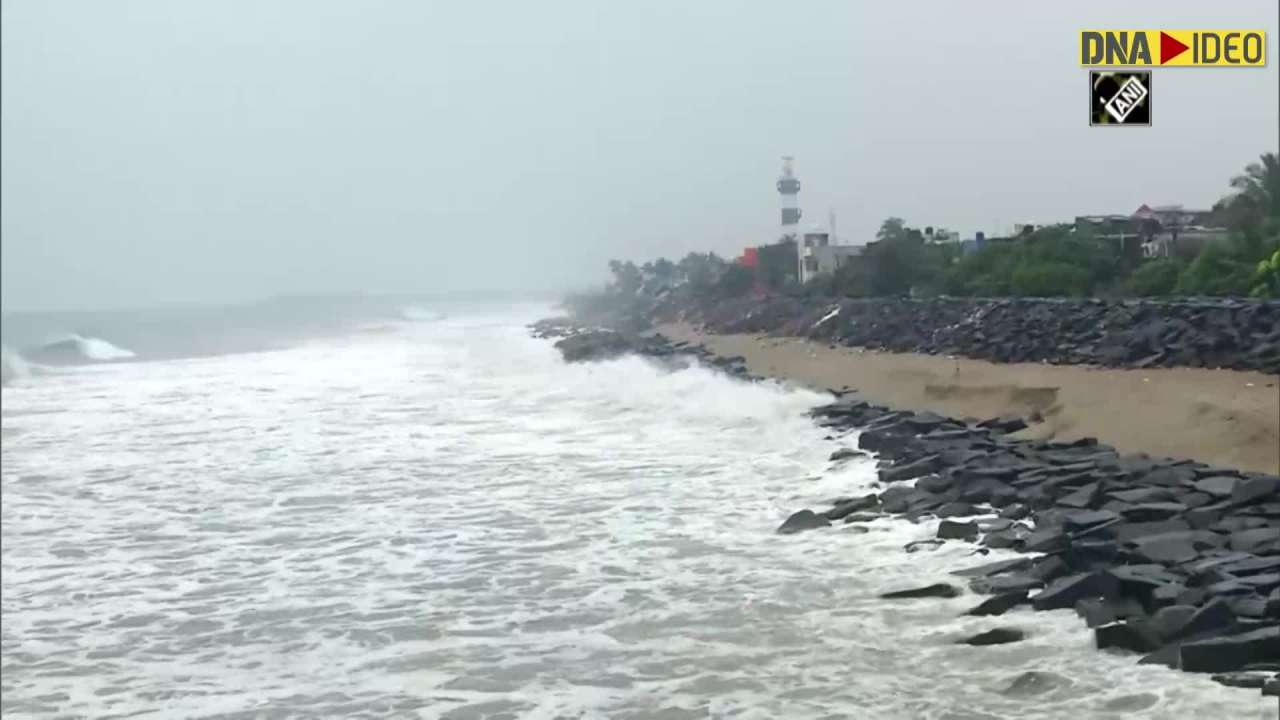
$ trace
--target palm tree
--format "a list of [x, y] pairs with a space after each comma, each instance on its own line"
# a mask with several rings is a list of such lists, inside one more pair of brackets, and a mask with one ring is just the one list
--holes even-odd
[[1275, 153], [1265, 153], [1260, 156], [1260, 162], [1251, 163], [1245, 169], [1244, 173], [1230, 180], [1235, 192], [1220, 202], [1216, 207], [1231, 219], [1247, 225], [1254, 225], [1267, 218], [1280, 217], [1280, 156]]

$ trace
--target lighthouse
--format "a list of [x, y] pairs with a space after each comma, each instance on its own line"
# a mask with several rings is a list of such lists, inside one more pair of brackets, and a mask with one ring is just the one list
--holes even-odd
[[793, 157], [784, 155], [781, 175], [777, 181], [776, 187], [781, 197], [781, 242], [791, 241], [796, 243], [797, 251], [797, 278], [802, 281], [805, 277], [804, 256], [804, 250], [798, 236], [798, 225], [801, 214], [798, 204], [798, 193], [800, 189], [800, 181], [794, 176]]

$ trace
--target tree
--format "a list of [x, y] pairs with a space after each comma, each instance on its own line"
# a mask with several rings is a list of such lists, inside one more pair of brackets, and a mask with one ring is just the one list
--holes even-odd
[[1261, 298], [1280, 298], [1280, 247], [1269, 257], [1259, 261], [1252, 279], [1253, 286], [1250, 292], [1251, 296]]
[[1133, 294], [1141, 297], [1162, 296], [1171, 294], [1176, 287], [1180, 274], [1186, 269], [1186, 262], [1176, 258], [1161, 258], [1144, 263], [1126, 280], [1125, 285], [1128, 291]]
[[1246, 227], [1258, 224], [1267, 218], [1280, 217], [1280, 156], [1273, 152], [1261, 154], [1258, 162], [1248, 164], [1243, 173], [1230, 180], [1235, 192], [1214, 207], [1238, 227]]
[[695, 295], [706, 293], [716, 282], [726, 266], [726, 262], [713, 253], [702, 254], [691, 252], [676, 264], [677, 277], [684, 282]]
[[734, 264], [726, 268], [720, 276], [717, 282], [717, 293], [723, 298], [735, 298], [747, 294], [751, 290], [754, 283], [754, 274], [750, 268]]
[[759, 274], [764, 285], [775, 290], [781, 290], [797, 281], [798, 269], [797, 245], [794, 241], [787, 240], [759, 247], [757, 251], [757, 264]]
[[1214, 242], [1206, 245], [1191, 264], [1180, 274], [1175, 289], [1177, 294], [1205, 296], [1247, 295], [1251, 288], [1250, 282], [1256, 269], [1256, 265], [1238, 258], [1227, 243]]
[[615, 292], [628, 296], [634, 296], [641, 287], [643, 279], [640, 269], [632, 262], [626, 261], [611, 260], [608, 267], [614, 278], [612, 287]]

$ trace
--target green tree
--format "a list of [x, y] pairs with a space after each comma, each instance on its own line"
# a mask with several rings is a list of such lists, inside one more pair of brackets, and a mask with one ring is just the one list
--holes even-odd
[[1187, 265], [1184, 261], [1176, 258], [1162, 258], [1149, 261], [1140, 265], [1136, 271], [1131, 274], [1125, 283], [1126, 288], [1131, 294], [1144, 297], [1171, 295], [1176, 288], [1180, 274], [1184, 271]]
[[1251, 296], [1261, 298], [1280, 298], [1280, 247], [1269, 257], [1259, 261], [1251, 282], [1253, 286], [1250, 292]]
[[1090, 288], [1091, 281], [1088, 271], [1081, 266], [1057, 260], [1028, 260], [1022, 262], [1014, 269], [1010, 278], [1010, 286], [1014, 293], [1020, 296], [1039, 297], [1071, 296], [1076, 297], [1087, 295]]
[[1206, 245], [1197, 256], [1179, 276], [1175, 289], [1177, 294], [1203, 296], [1247, 295], [1251, 288], [1250, 282], [1256, 269], [1256, 265], [1239, 258], [1227, 242], [1214, 242]]
[[1249, 164], [1241, 175], [1234, 177], [1231, 182], [1234, 193], [1221, 201], [1216, 207], [1237, 227], [1247, 227], [1256, 225], [1268, 218], [1280, 217], [1280, 156], [1273, 152], [1261, 154], [1258, 162]]

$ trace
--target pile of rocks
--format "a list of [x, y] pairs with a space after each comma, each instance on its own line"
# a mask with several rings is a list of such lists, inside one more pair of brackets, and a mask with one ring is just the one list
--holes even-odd
[[726, 357], [718, 356], [702, 345], [683, 342], [673, 342], [661, 334], [635, 334], [606, 329], [577, 327], [570, 320], [555, 318], [537, 322], [530, 326], [533, 336], [544, 338], [561, 338], [554, 344], [567, 362], [583, 362], [607, 360], [626, 354], [637, 354], [678, 368], [695, 361], [740, 379], [754, 381], [762, 379], [747, 372], [744, 358], [740, 356]]
[[[1280, 476], [1229, 470], [1192, 462], [1122, 455], [1090, 438], [1069, 443], [1017, 440], [1007, 434], [1026, 426], [1017, 417], [966, 423], [927, 413], [896, 412], [850, 396], [813, 411], [821, 426], [860, 430], [857, 450], [837, 450], [834, 461], [867, 451], [879, 455], [881, 492], [838, 500], [826, 512], [800, 511], [778, 529], [785, 533], [874, 517], [876, 513], [944, 518], [932, 543], [958, 541], [1037, 554], [957, 572], [974, 592], [992, 596], [970, 611], [977, 615], [998, 615], [1024, 603], [1037, 610], [1072, 608], [1094, 629], [1097, 646], [1143, 653], [1142, 663], [1158, 663], [1192, 672], [1231, 673], [1218, 678], [1224, 683], [1263, 688], [1268, 695], [1280, 693]], [[910, 591], [952, 597], [959, 590], [947, 584]]]
[[1165, 302], [1130, 300], [987, 299], [960, 298], [837, 300], [800, 300], [784, 296], [760, 300], [738, 300], [703, 310], [699, 320], [713, 333], [764, 333], [807, 337], [832, 343], [901, 352], [958, 355], [1000, 362], [1045, 362], [1057, 364], [1093, 364], [1114, 367], [1217, 367], [1280, 373], [1280, 301], [1222, 300], [1192, 300]]

